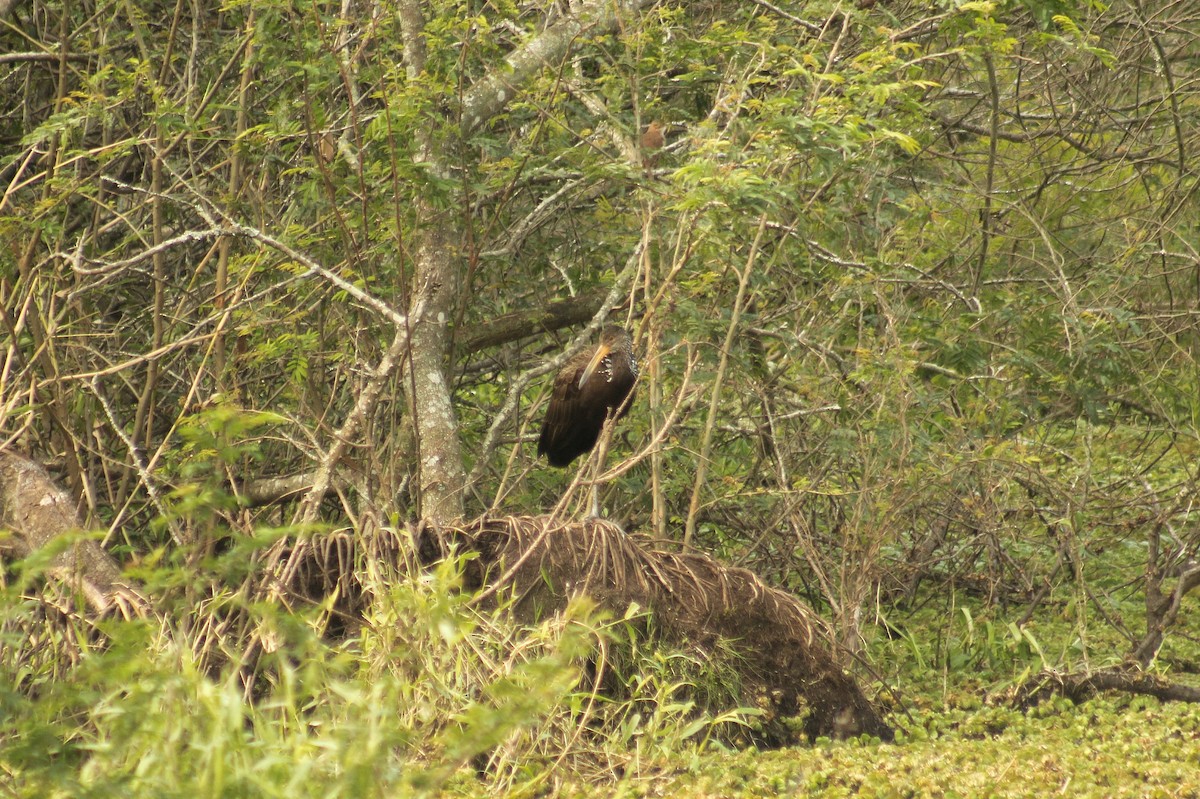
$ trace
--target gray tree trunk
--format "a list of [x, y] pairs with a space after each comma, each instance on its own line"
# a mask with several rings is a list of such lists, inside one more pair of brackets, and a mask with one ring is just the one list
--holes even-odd
[[[436, 521], [446, 521], [463, 516], [465, 477], [461, 446], [448, 375], [449, 321], [455, 317], [455, 301], [459, 294], [461, 260], [438, 209], [428, 202], [418, 207], [415, 302], [422, 298], [427, 301], [425, 312], [411, 331], [412, 406], [418, 435], [421, 516]], [[573, 12], [531, 38], [505, 58], [505, 63], [463, 93], [459, 130], [464, 136], [478, 130], [507, 107], [523, 86], [547, 68], [558, 64], [586, 34], [598, 34], [614, 29], [622, 17], [651, 4], [652, 0], [589, 0], [574, 7]], [[421, 0], [407, 0], [400, 9], [409, 79], [417, 79], [425, 69], [424, 12]], [[452, 136], [438, 143], [427, 130], [418, 134], [418, 157], [434, 175], [449, 175], [450, 152], [459, 144]]]
[[73, 498], [55, 482], [41, 465], [15, 454], [0, 452], [0, 527], [12, 531], [13, 535], [0, 541], [0, 556], [23, 558], [47, 547], [57, 550], [49, 562], [49, 574], [78, 590], [93, 610], [103, 614], [117, 604], [125, 611], [141, 612], [141, 598], [123, 578], [120, 568], [97, 541], [89, 538], [71, 539], [82, 527]]

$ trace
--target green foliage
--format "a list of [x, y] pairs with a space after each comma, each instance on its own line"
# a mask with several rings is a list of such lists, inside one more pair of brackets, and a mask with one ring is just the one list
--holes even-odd
[[[227, 595], [202, 605], [188, 624], [165, 628], [150, 620], [105, 620], [90, 634], [66, 617], [48, 619], [36, 603], [19, 601], [29, 582], [6, 588], [0, 621], [0, 762], [15, 796], [209, 795], [302, 796], [435, 796], [448, 789], [523, 794], [546, 784], [554, 764], [568, 758], [579, 766], [631, 755], [659, 762], [701, 751], [714, 733], [724, 734], [756, 711], [728, 709], [711, 716], [689, 688], [701, 681], [718, 682], [699, 658], [643, 648], [633, 618], [608, 622], [586, 601], [577, 602], [560, 615], [528, 628], [513, 624], [507, 603], [482, 613], [459, 588], [461, 563], [452, 560], [412, 579], [366, 572], [376, 594], [358, 633], [336, 644], [316, 634], [315, 617]], [[246, 660], [233, 637], [206, 638], [209, 630], [229, 628], [230, 609], [247, 613], [251, 628], [267, 630], [274, 646], [258, 655], [257, 678], [242, 668]], [[581, 667], [605, 652], [617, 652], [629, 676], [617, 695], [603, 696], [581, 678]], [[164, 564], [157, 579], [143, 571], [144, 583], [164, 592], [181, 583], [181, 566]], [[255, 550], [243, 548], [222, 557], [244, 562]], [[482, 784], [473, 774], [486, 763]], [[30, 575], [46, 566], [29, 563]]]
[[[821, 745], [809, 758], [758, 775], [746, 756], [723, 758], [719, 776], [685, 764], [713, 792], [1005, 793], [1007, 750], [1019, 751], [1039, 792], [1163, 787], [1191, 741], [1158, 737], [1143, 713], [1185, 724], [1167, 708], [1102, 705], [1097, 718], [1114, 726], [1094, 746], [1119, 764], [1090, 776], [1072, 765], [1085, 754], [1057, 725], [1082, 714], [1054, 706], [1025, 718], [982, 703], [1036, 671], [1118, 662], [1146, 635], [1148, 595], [1169, 596], [1200, 549], [1194, 509], [1200, 436], [1196, 256], [1194, 25], [1181, 4], [1052, 0], [655, 4], [574, 40], [574, 49], [519, 88], [501, 115], [463, 139], [457, 103], [482, 77], [509, 69], [503, 59], [579, 4], [422, 2], [425, 64], [410, 72], [398, 3], [343, 18], [338, 3], [286, 2], [66, 4], [29, 0], [0, 32], [0, 50], [31, 54], [0, 69], [0, 274], [6, 348], [0, 370], [0, 440], [53, 461], [110, 547], [170, 613], [242, 607], [237, 589], [263, 547], [293, 533], [293, 507], [252, 508], [232, 498], [253, 480], [309, 473], [355, 407], [392, 334], [390, 323], [308, 269], [296, 253], [403, 312], [409, 309], [422, 207], [446, 233], [456, 271], [447, 376], [470, 468], [469, 509], [545, 513], [575, 476], [536, 466], [531, 443], [549, 381], [534, 381], [488, 451], [482, 446], [513, 384], [564, 342], [539, 333], [470, 352], [465, 343], [494, 318], [609, 287], [643, 239], [647, 247], [627, 299], [647, 376], [612, 445], [615, 458], [659, 442], [606, 489], [612, 516], [732, 560], [802, 594], [830, 618], [838, 636], [918, 708], [899, 758], [879, 758], [871, 747]], [[525, 630], [469, 608], [448, 573], [382, 588], [366, 633], [340, 647], [313, 636], [309, 620], [256, 607], [243, 610], [290, 635], [260, 702], [246, 702], [233, 667], [203, 668], [190, 623], [175, 637], [138, 623], [108, 625], [100, 648], [83, 622], [33, 601], [54, 549], [41, 550], [5, 583], [4, 767], [24, 792], [66, 795], [472, 792], [465, 764], [485, 759], [499, 791], [571, 791], [548, 767], [688, 760], [717, 724], [727, 673], [691, 653], [640, 649], [613, 668], [632, 697], [610, 707], [574, 683], [581, 657], [627, 630], [587, 612]], [[350, 484], [322, 508], [317, 528], [410, 515], [421, 480], [408, 373], [400, 368], [343, 458]], [[1194, 670], [1197, 624], [1184, 607], [1148, 667], [1166, 673]], [[650, 119], [666, 123], [668, 146], [643, 164], [637, 135]], [[1120, 733], [1164, 760], [1125, 771]], [[260, 230], [292, 250], [221, 234], [224, 219]], [[582, 715], [612, 724], [585, 745], [574, 725]], [[59, 621], [31, 639], [42, 612]], [[944, 750], [944, 774], [922, 768]]]
[[[450, 777], [461, 760], [538, 721], [575, 684], [573, 661], [579, 653], [579, 621], [535, 631], [529, 656], [487, 684], [473, 684], [478, 675], [440, 670], [414, 675], [397, 668], [397, 663], [425, 669], [442, 661], [469, 664], [471, 617], [462, 603], [430, 602], [453, 585], [453, 569], [446, 568], [427, 584], [400, 583], [385, 604], [393, 628], [384, 630], [393, 641], [399, 628], [410, 630], [405, 649], [381, 648], [372, 627], [365, 628], [361, 641], [333, 647], [313, 635], [302, 622], [259, 607], [260, 620], [286, 632], [286, 647], [266, 657], [272, 678], [266, 693], [249, 702], [235, 663], [208, 674], [189, 645], [145, 622], [108, 622], [103, 626], [107, 645], [82, 655], [71, 673], [45, 681], [27, 670], [12, 672], [1, 731], [3, 767], [21, 796], [191, 795], [372, 796], [399, 790], [433, 791]], [[5, 629], [33, 622], [32, 608], [6, 602]], [[440, 734], [445, 740], [437, 754], [422, 749], [455, 706], [459, 721]], [[11, 637], [5, 641], [5, 670], [17, 667], [23, 647]], [[397, 611], [423, 608], [426, 615], [399, 617]]]

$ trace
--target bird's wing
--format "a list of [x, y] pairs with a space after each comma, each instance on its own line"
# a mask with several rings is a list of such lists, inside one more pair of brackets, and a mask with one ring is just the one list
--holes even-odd
[[561, 449], [568, 441], [573, 431], [573, 420], [577, 420], [582, 410], [579, 402], [581, 394], [577, 384], [583, 369], [565, 369], [556, 376], [551, 398], [543, 421], [539, 438], [538, 454], [541, 455]]

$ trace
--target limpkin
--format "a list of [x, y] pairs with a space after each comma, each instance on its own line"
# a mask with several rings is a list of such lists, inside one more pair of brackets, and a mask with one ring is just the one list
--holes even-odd
[[[542, 424], [538, 444], [538, 455], [546, 455], [551, 466], [564, 467], [594, 447], [607, 419], [615, 413], [617, 419], [628, 413], [638, 372], [638, 367], [629, 334], [619, 326], [607, 326], [602, 330], [599, 343], [593, 348], [581, 352], [567, 362], [555, 379], [551, 400]], [[592, 507], [593, 515], [598, 515], [598, 500], [593, 486]]]

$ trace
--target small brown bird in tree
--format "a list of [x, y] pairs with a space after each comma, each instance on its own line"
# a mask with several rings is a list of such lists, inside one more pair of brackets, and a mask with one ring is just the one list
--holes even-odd
[[664, 146], [665, 140], [662, 124], [657, 120], [649, 123], [641, 138], [641, 146], [644, 151], [651, 152], [660, 149]]
[[649, 167], [656, 161], [658, 151], [666, 144], [662, 124], [658, 121], [651, 121], [643, 133], [640, 140], [642, 161], [644, 166]]
[[555, 379], [552, 395], [541, 429], [538, 444], [538, 456], [546, 455], [551, 466], [564, 467], [594, 447], [607, 419], [615, 412], [620, 419], [628, 412], [638, 372], [638, 363], [633, 353], [631, 337], [622, 327], [607, 326], [602, 330], [599, 343], [592, 349], [583, 351], [568, 361]]

